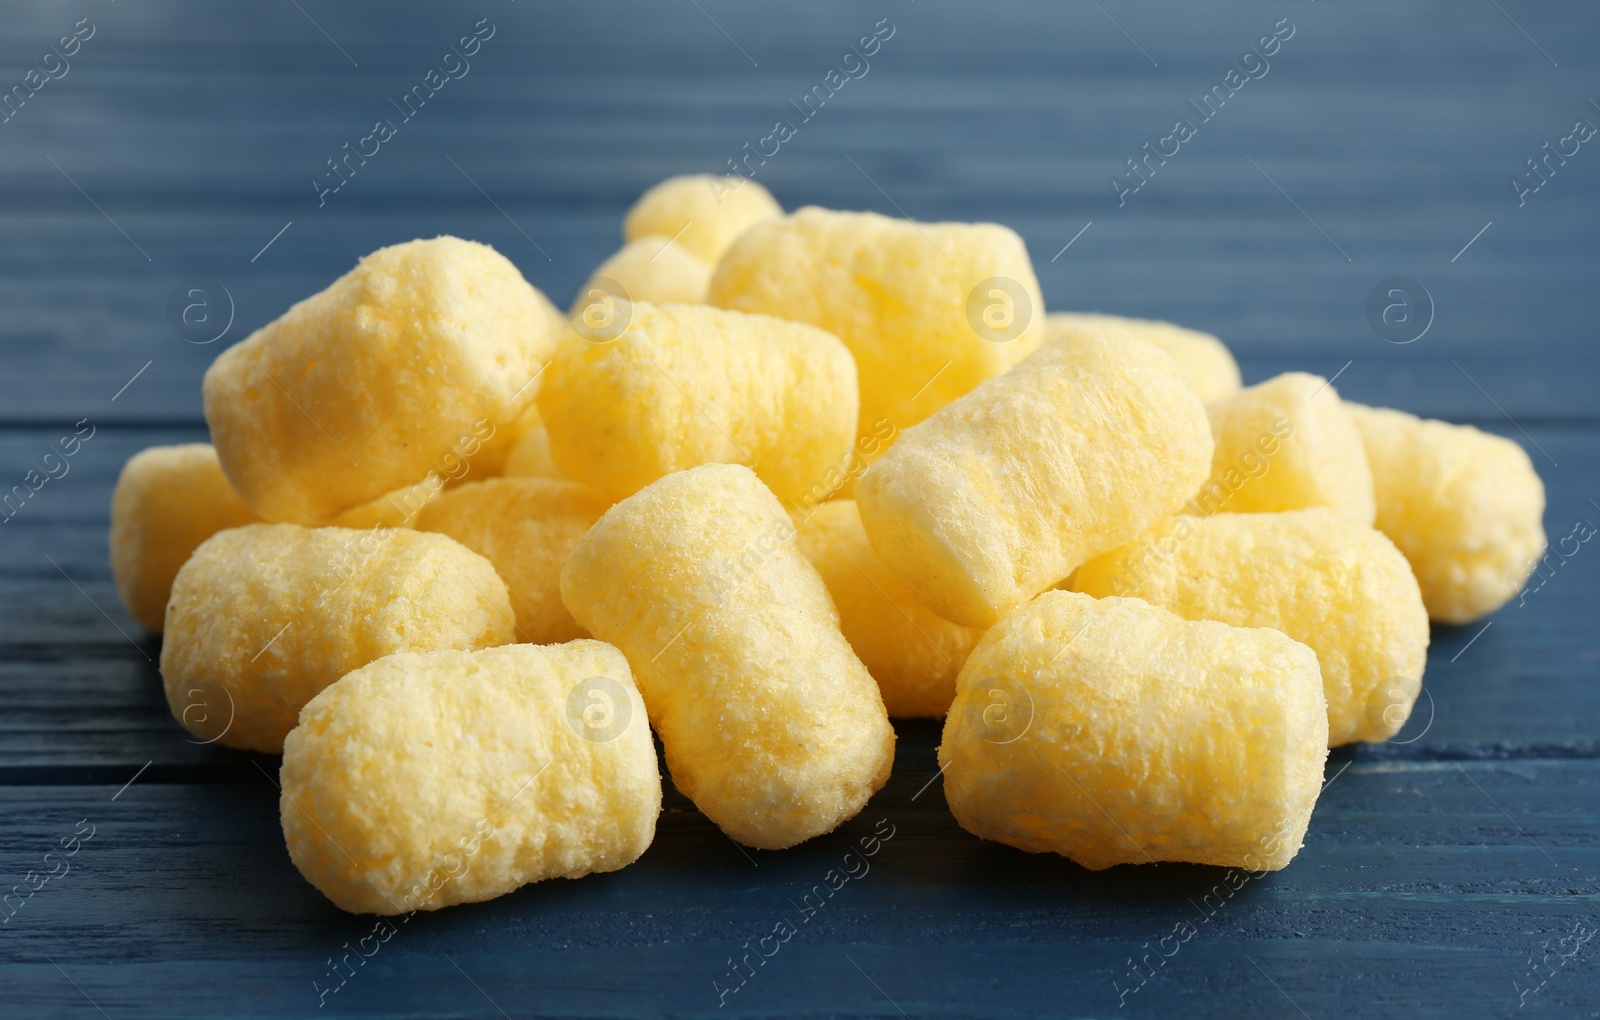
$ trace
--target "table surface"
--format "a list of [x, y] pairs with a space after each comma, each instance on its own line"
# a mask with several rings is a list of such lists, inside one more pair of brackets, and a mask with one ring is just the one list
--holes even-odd
[[[0, 529], [0, 878], [10, 887], [75, 831], [93, 836], [0, 930], [0, 1015], [33, 1017], [368, 1016], [1421, 1016], [1600, 1015], [1600, 826], [1599, 555], [1571, 537], [1600, 522], [1596, 142], [1577, 143], [1574, 123], [1599, 124], [1600, 22], [1584, 2], [987, 3], [923, 0], [748, 6], [720, 0], [468, 4], [73, 0], [12, 5], [0, 46], [0, 86], [30, 82], [0, 133], [0, 489], [21, 482], [62, 434], [93, 428], [93, 438]], [[560, 304], [618, 241], [619, 217], [642, 188], [670, 174], [718, 170], [788, 118], [799, 128], [757, 174], [789, 208], [810, 203], [931, 219], [997, 219], [1027, 238], [1049, 306], [1170, 318], [1224, 336], [1252, 382], [1293, 367], [1334, 377], [1345, 396], [1480, 425], [1522, 442], [1548, 485], [1547, 531], [1567, 543], [1532, 593], [1477, 626], [1434, 629], [1424, 698], [1399, 740], [1335, 752], [1304, 850], [1288, 869], [1233, 888], [1221, 869], [1129, 865], [1101, 873], [970, 838], [949, 817], [934, 771], [935, 724], [903, 724], [890, 784], [841, 831], [785, 852], [742, 851], [671, 791], [651, 850], [622, 873], [532, 886], [493, 902], [416, 916], [339, 978], [330, 974], [374, 924], [331, 907], [291, 867], [278, 830], [275, 761], [188, 742], [165, 710], [153, 640], [118, 607], [106, 560], [107, 500], [119, 465], [142, 446], [204, 438], [198, 380], [213, 356], [385, 243], [448, 232], [494, 244]], [[168, 324], [168, 294], [193, 275], [220, 282], [234, 318], [220, 343], [190, 343]], [[1432, 327], [1413, 343], [1385, 341], [1368, 322], [1368, 294], [1396, 275], [1432, 300]], [[865, 873], [806, 916], [796, 906], [860, 838], [894, 828]], [[1287, 38], [1236, 94], [1204, 121], [1191, 105], [1273, 27]], [[408, 121], [392, 105], [479, 24], [483, 48]], [[314, 178], [383, 118], [396, 135], [320, 206]], [[1182, 119], [1194, 132], [1121, 206], [1109, 180]], [[883, 46], [807, 121], [791, 105], [875, 29]], [[785, 920], [800, 930], [741, 984], [728, 963]], [[76, 29], [84, 37], [63, 71], [48, 46]], [[1186, 920], [1198, 934], [1161, 942]]]

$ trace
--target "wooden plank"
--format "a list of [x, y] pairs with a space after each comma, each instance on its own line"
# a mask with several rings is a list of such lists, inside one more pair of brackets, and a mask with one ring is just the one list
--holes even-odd
[[[1600, 123], [1583, 86], [1600, 72], [1595, 21], [1586, 5], [1300, 4], [1054, 3], [729, 3], [492, 4], [481, 11], [367, 0], [232, 7], [190, 0], [19, 6], [0, 39], [0, 85], [18, 80], [50, 40], [87, 15], [98, 28], [71, 66], [0, 128], [0, 489], [15, 482], [79, 418], [100, 428], [64, 478], [47, 484], [0, 534], [0, 880], [17, 882], [83, 818], [97, 834], [0, 932], [5, 1016], [731, 1016], [1455, 1016], [1593, 1012], [1600, 988], [1591, 946], [1542, 979], [1536, 963], [1559, 938], [1600, 925], [1597, 553], [1552, 560], [1543, 588], [1476, 627], [1435, 629], [1424, 702], [1396, 742], [1335, 752], [1305, 851], [1287, 871], [1250, 882], [1209, 917], [1221, 870], [1171, 865], [1089, 872], [972, 839], [947, 814], [935, 773], [936, 724], [901, 724], [895, 776], [864, 813], [837, 833], [779, 854], [743, 853], [671, 791], [656, 843], [636, 867], [413, 919], [320, 1008], [312, 985], [372, 924], [336, 911], [298, 877], [282, 848], [270, 759], [187, 743], [168, 713], [154, 664], [160, 642], [137, 631], [117, 606], [105, 558], [105, 513], [117, 467], [138, 447], [202, 437], [198, 380], [214, 355], [383, 244], [447, 231], [494, 244], [559, 303], [616, 244], [620, 215], [643, 188], [669, 174], [715, 170], [765, 133], [879, 17], [897, 34], [758, 174], [784, 202], [1012, 224], [1030, 244], [1048, 306], [1164, 317], [1218, 333], [1237, 351], [1250, 381], [1295, 368], [1335, 375], [1345, 396], [1488, 426], [1528, 444], [1548, 487], [1551, 538], [1599, 518], [1594, 287], [1600, 160], [1586, 145], [1520, 206], [1508, 180], [1581, 117]], [[309, 179], [482, 16], [498, 26], [481, 55], [320, 209]], [[1248, 84], [1120, 209], [1108, 181], [1279, 17], [1297, 26], [1264, 79]], [[851, 882], [721, 1006], [730, 958], [771, 929], [881, 817], [897, 827], [865, 877]], [[169, 328], [164, 305], [176, 282], [194, 274], [219, 279], [236, 304], [232, 329], [213, 345], [186, 344]], [[1437, 307], [1429, 333], [1406, 346], [1383, 341], [1367, 323], [1367, 295], [1395, 274], [1419, 280]], [[1186, 918], [1201, 932], [1165, 963], [1156, 946]], [[1155, 951], [1148, 979], [1131, 963]]]
[[[0, 547], [0, 594], [13, 609], [0, 618], [0, 645], [8, 654], [0, 669], [0, 767], [134, 767], [152, 760], [162, 765], [215, 767], [222, 752], [185, 743], [160, 693], [158, 640], [145, 634], [122, 612], [110, 580], [105, 532], [111, 487], [120, 464], [143, 446], [204, 438], [197, 430], [106, 427], [82, 448], [65, 478], [47, 484], [7, 525]], [[1595, 755], [1598, 741], [1591, 721], [1600, 715], [1600, 686], [1593, 683], [1600, 659], [1600, 644], [1588, 622], [1600, 597], [1600, 554], [1572, 540], [1578, 551], [1564, 562], [1558, 551], [1541, 570], [1543, 583], [1481, 625], [1434, 628], [1424, 697], [1399, 746], [1453, 757], [1492, 754]], [[1600, 493], [1593, 485], [1600, 472], [1600, 428], [1534, 428], [1525, 437], [1515, 430], [1501, 430], [1529, 445], [1548, 487], [1547, 529], [1554, 542], [1571, 535], [1580, 521], [1600, 527]], [[25, 465], [57, 437], [50, 429], [0, 432], [0, 467], [20, 477]], [[1559, 467], [1543, 459], [1541, 446]]]
[[[787, 919], [800, 931], [732, 997], [735, 1014], [805, 1008], [806, 1014], [897, 1015], [852, 961], [911, 1015], [1035, 1016], [1066, 1000], [1097, 1016], [1117, 1014], [1118, 990], [1138, 984], [1126, 961], [1192, 918], [1198, 934], [1127, 999], [1129, 1015], [1206, 1015], [1199, 1003], [1257, 1003], [1264, 1015], [1287, 1015], [1268, 979], [1310, 1008], [1367, 1012], [1417, 1003], [1439, 1015], [1471, 1013], [1489, 989], [1502, 1012], [1514, 1009], [1528, 954], [1593, 917], [1600, 900], [1600, 821], [1593, 792], [1600, 775], [1596, 761], [1351, 764], [1330, 783], [1300, 857], [1285, 871], [1244, 883], [1219, 869], [1177, 865], [1127, 866], [1096, 875], [1053, 855], [1030, 855], [975, 839], [955, 826], [931, 777], [932, 726], [916, 726], [891, 786], [841, 831], [781, 853], [741, 852], [674, 793], [653, 846], [637, 865], [612, 875], [538, 885], [489, 903], [414, 916], [332, 1000], [340, 1014], [401, 1015], [406, 1009], [483, 1011], [483, 1004], [444, 957], [446, 953], [507, 1010], [529, 1015], [708, 1015], [719, 1011], [713, 979], [730, 986], [727, 958]], [[304, 1015], [317, 1001], [310, 982], [328, 974], [327, 957], [372, 931], [373, 920], [339, 913], [298, 877], [282, 848], [275, 790], [265, 777], [242, 784], [97, 786], [0, 788], [0, 803], [20, 824], [7, 830], [0, 871], [15, 882], [83, 818], [95, 829], [63, 876], [45, 885], [2, 930], [0, 972], [20, 1009], [80, 1009], [80, 997], [43, 958], [48, 954], [104, 1008], [138, 1008], [151, 981], [221, 967], [230, 980], [192, 981], [165, 1007], [184, 1017], [237, 1008], [235, 980], [261, 991], [257, 1015]], [[797, 905], [864, 838], [894, 828], [865, 872], [807, 915]], [[1540, 994], [1551, 1007], [1579, 1002], [1593, 987], [1593, 961], [1577, 960]]]
[[[1407, 268], [1321, 270], [1291, 277], [1275, 266], [1298, 241], [1293, 223], [1262, 224], [1261, 232], [1228, 234], [1205, 222], [1153, 229], [1131, 221], [1098, 221], [1054, 266], [1045, 261], [1088, 220], [1053, 217], [1029, 231], [1050, 305], [1089, 308], [1172, 319], [1216, 332], [1232, 342], [1250, 382], [1292, 369], [1332, 376], [1349, 363], [1337, 386], [1348, 397], [1459, 421], [1497, 416], [1496, 403], [1524, 422], [1595, 417], [1593, 359], [1569, 350], [1591, 310], [1579, 299], [1596, 268], [1585, 260], [1507, 268], [1444, 278], [1416, 271], [1438, 307], [1434, 328], [1415, 345], [1393, 346], [1372, 333], [1364, 317], [1367, 294], [1381, 277]], [[266, 254], [283, 262], [251, 266], [247, 259], [292, 217], [162, 217], [171, 244], [180, 244], [190, 227], [227, 225], [229, 232], [162, 273], [129, 263], [125, 271], [113, 268], [127, 253], [107, 249], [123, 240], [102, 221], [29, 219], [27, 233], [68, 234], [100, 269], [81, 279], [20, 268], [0, 289], [12, 317], [1, 329], [8, 371], [0, 381], [0, 421], [42, 424], [65, 420], [201, 421], [200, 377], [219, 350], [347, 270], [363, 252], [399, 240], [449, 231], [487, 241], [508, 254], [533, 282], [564, 306], [586, 273], [615, 245], [621, 204], [604, 216], [541, 218], [508, 206], [524, 229], [563, 261], [548, 264], [519, 232], [491, 210], [435, 210], [400, 220], [374, 211], [339, 226], [334, 247], [328, 225], [298, 221]], [[236, 324], [219, 344], [197, 345], [180, 341], [167, 322], [164, 302], [180, 280], [196, 273], [213, 277], [232, 294]], [[1093, 254], [1077, 250], [1092, 235], [1101, 247]], [[1164, 280], [1158, 292], [1139, 280]], [[1498, 300], [1510, 289], [1516, 302]]]
[[[241, 27], [232, 15], [194, 3], [163, 3], [133, 14], [106, 8], [73, 68], [3, 126], [14, 142], [0, 152], [0, 297], [11, 313], [0, 327], [11, 371], [0, 377], [0, 419], [43, 422], [68, 407], [158, 420], [198, 416], [198, 378], [216, 350], [183, 344], [165, 324], [164, 300], [180, 278], [204, 272], [233, 290], [239, 313], [229, 343], [319, 288], [377, 245], [447, 231], [496, 243], [561, 303], [615, 243], [620, 214], [643, 187], [668, 173], [715, 169], [763, 133], [878, 15], [897, 25], [868, 74], [835, 97], [759, 174], [785, 200], [941, 218], [993, 218], [1013, 224], [1030, 241], [1049, 304], [1167, 317], [1219, 333], [1238, 349], [1251, 379], [1299, 366], [1331, 374], [1353, 360], [1343, 384], [1353, 396], [1455, 418], [1483, 414], [1484, 397], [1451, 362], [1459, 361], [1516, 417], [1592, 417], [1599, 365], [1579, 346], [1600, 307], [1593, 291], [1597, 161], [1574, 157], [1519, 209], [1507, 180], [1588, 106], [1537, 66], [1544, 58], [1496, 11], [1458, 19], [1448, 7], [1363, 4], [1292, 11], [1297, 29], [1266, 76], [1233, 100], [1122, 209], [1106, 179], [1168, 126], [1271, 20], [1254, 5], [1233, 2], [1177, 23], [1156, 4], [1125, 5], [1126, 25], [1159, 60], [1152, 68], [1098, 11], [1031, 3], [989, 11], [926, 3], [871, 16], [840, 2], [754, 17], [733, 7], [714, 15], [759, 58], [755, 68], [696, 10], [621, 3], [570, 9], [505, 8], [472, 71], [429, 105], [324, 208], [308, 179], [435, 60], [463, 17], [434, 11], [400, 25], [369, 3], [322, 10], [317, 19], [361, 61], [356, 69], [292, 6]], [[1380, 280], [1400, 273], [1420, 280], [1437, 304], [1436, 327], [1414, 346], [1390, 346], [1366, 325], [1366, 296]], [[1598, 60], [1572, 13], [1523, 17], [1574, 74], [1592, 73]], [[1, 48], [21, 67], [51, 32], [55, 11], [42, 9]], [[114, 409], [101, 403], [147, 361], [155, 363]], [[45, 157], [50, 156], [117, 222], [109, 223]], [[1361, 75], [1349, 74], [1348, 45], [1368, 53]], [[295, 223], [258, 263], [249, 261], [287, 222]], [[1490, 221], [1495, 224], [1458, 262], [1450, 260]], [[1089, 221], [1095, 225], [1054, 262], [1062, 246]], [[153, 124], [147, 109], [177, 111]]]

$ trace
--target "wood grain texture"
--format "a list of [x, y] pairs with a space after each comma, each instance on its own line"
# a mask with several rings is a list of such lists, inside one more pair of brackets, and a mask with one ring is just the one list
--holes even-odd
[[[334, 997], [335, 1015], [393, 1015], [407, 1008], [456, 1015], [494, 1015], [444, 957], [448, 954], [512, 1015], [567, 1016], [607, 1004], [607, 1015], [722, 1015], [713, 981], [729, 986], [727, 959], [786, 919], [800, 930], [731, 997], [736, 1014], [895, 1015], [894, 1007], [853, 969], [851, 958], [909, 1015], [1026, 1015], [1052, 1002], [1077, 1004], [1085, 1015], [1116, 1015], [1120, 986], [1138, 984], [1125, 962], [1190, 918], [1200, 931], [1128, 1000], [1129, 1015], [1153, 1015], [1182, 1001], [1186, 1015], [1287, 1015], [1255, 963], [1309, 1011], [1472, 1013], [1486, 994], [1514, 1008], [1527, 952], [1593, 917], [1600, 820], [1573, 805], [1600, 781], [1595, 761], [1337, 763], [1302, 854], [1288, 870], [1231, 888], [1223, 870], [1170, 864], [1093, 874], [1064, 861], [980, 842], [954, 825], [936, 785], [911, 801], [932, 773], [931, 726], [911, 725], [892, 784], [842, 830], [787, 852], [743, 854], [679, 796], [670, 796], [656, 842], [637, 865], [613, 875], [530, 887], [491, 903], [411, 918]], [[96, 827], [67, 874], [43, 887], [4, 928], [10, 949], [0, 972], [28, 1005], [62, 1004], [65, 981], [41, 961], [48, 954], [100, 1001], [168, 976], [179, 982], [159, 1001], [167, 1016], [205, 1016], [237, 1006], [223, 976], [268, 990], [251, 1015], [300, 1016], [314, 1009], [330, 955], [372, 930], [374, 920], [342, 914], [304, 884], [281, 851], [275, 791], [264, 774], [242, 784], [137, 783], [112, 801], [117, 785], [0, 788], [0, 804], [25, 816], [8, 867], [23, 869], [84, 818]], [[825, 899], [813, 890], [884, 818], [894, 828], [865, 873]], [[1549, 982], [1550, 1005], [1582, 1002], [1586, 986], [1581, 960]], [[1332, 987], [1330, 972], [1352, 977]]]
[[[1340, 385], [1352, 396], [1447, 417], [1483, 415], [1491, 406], [1450, 360], [1455, 359], [1516, 417], [1589, 415], [1600, 363], [1572, 345], [1597, 319], [1593, 236], [1600, 160], [1584, 148], [1519, 208], [1508, 179], [1581, 116], [1600, 117], [1585, 93], [1597, 67], [1593, 23], [1579, 1], [1519, 12], [1516, 21], [1556, 56], [1557, 68], [1492, 4], [1466, 14], [1450, 3], [1261, 6], [1234, 0], [1189, 13], [1179, 5], [1130, 1], [1109, 12], [1152, 55], [1146, 59], [1094, 5], [889, 0], [874, 8], [835, 2], [761, 11], [615, 0], [583, 6], [486, 1], [460, 12], [409, 4], [401, 15], [369, 2], [307, 8], [361, 67], [357, 68], [293, 5], [269, 5], [248, 15], [192, 0], [119, 8], [98, 1], [85, 9], [98, 27], [68, 72], [0, 126], [0, 289], [9, 372], [0, 383], [0, 417], [31, 421], [93, 411], [149, 359], [155, 363], [114, 409], [124, 416], [198, 418], [198, 377], [215, 352], [178, 341], [165, 321], [165, 298], [181, 277], [203, 273], [228, 287], [237, 306], [234, 341], [384, 244], [447, 231], [496, 244], [560, 304], [617, 242], [620, 214], [644, 187], [668, 173], [716, 170], [762, 136], [878, 18], [896, 26], [862, 79], [850, 82], [757, 173], [784, 202], [1011, 223], [1030, 242], [1050, 306], [1171, 317], [1225, 337], [1255, 380], [1293, 366], [1330, 375], [1353, 360]], [[1121, 209], [1107, 181], [1281, 17], [1296, 26], [1264, 76], [1237, 94]], [[320, 208], [310, 180], [378, 118], [481, 16], [497, 25], [466, 77], [449, 85]], [[1421, 342], [1395, 347], [1366, 325], [1367, 293], [1391, 275], [1413, 276], [1433, 293], [1437, 322]], [[1, 67], [26, 68], [49, 39], [83, 15], [66, 3], [37, 3], [0, 43]], [[288, 222], [295, 224], [256, 262], [249, 261]], [[1451, 260], [1488, 222], [1495, 225], [1453, 264]], [[67, 175], [122, 228], [98, 213]], [[1079, 228], [1095, 224], [1053, 262]]]
[[[647, 1], [216, 5], [190, 0], [18, 4], [0, 37], [0, 85], [10, 87], [83, 17], [96, 27], [70, 64], [0, 129], [0, 492], [85, 418], [96, 434], [0, 531], [0, 890], [22, 883], [83, 819], [96, 834], [0, 928], [0, 1015], [24, 1017], [559, 1016], [1196, 1017], [1600, 1015], [1600, 944], [1540, 963], [1562, 937], [1600, 926], [1600, 554], [1589, 546], [1548, 568], [1544, 586], [1478, 626], [1434, 629], [1423, 703], [1395, 742], [1335, 752], [1304, 852], [1287, 870], [1229, 890], [1225, 871], [1169, 864], [1098, 872], [974, 840], [953, 823], [935, 776], [936, 724], [903, 724], [891, 784], [839, 832], [781, 853], [742, 852], [671, 791], [652, 849], [623, 873], [531, 887], [494, 902], [413, 917], [319, 1007], [331, 968], [374, 924], [332, 908], [293, 871], [277, 824], [276, 759], [190, 743], [169, 715], [154, 662], [160, 647], [119, 609], [106, 562], [106, 511], [118, 468], [141, 447], [203, 438], [198, 381], [212, 357], [384, 244], [447, 232], [495, 244], [559, 304], [618, 243], [620, 215], [643, 188], [668, 174], [717, 170], [786, 117], [800, 129], [757, 173], [782, 202], [1012, 224], [1028, 241], [1049, 306], [1164, 317], [1222, 335], [1252, 381], [1292, 368], [1335, 376], [1345, 396], [1488, 427], [1527, 446], [1548, 488], [1551, 539], [1600, 521], [1600, 360], [1594, 353], [1600, 154], [1588, 142], [1519, 206], [1509, 180], [1582, 117], [1599, 126], [1600, 26], [1588, 4], [1113, 2], [652, 3]], [[1389, 276], [1410, 276], [1430, 291], [1436, 318], [1421, 340], [1393, 345], [1368, 325], [1368, 294]], [[187, 344], [167, 322], [168, 293], [195, 274], [227, 287], [234, 320], [218, 342]], [[1203, 123], [1187, 106], [1283, 17], [1295, 25], [1267, 72]], [[468, 72], [404, 123], [391, 105], [484, 17], [496, 26]], [[895, 26], [870, 68], [803, 123], [791, 104], [882, 18]], [[310, 180], [381, 116], [400, 124], [398, 135], [320, 207]], [[863, 875], [806, 918], [797, 905], [882, 818], [896, 829]], [[1108, 180], [1183, 115], [1199, 129], [1121, 208]], [[739, 988], [729, 966], [783, 919], [801, 930]], [[1159, 941], [1187, 919], [1199, 932], [1163, 963]]]

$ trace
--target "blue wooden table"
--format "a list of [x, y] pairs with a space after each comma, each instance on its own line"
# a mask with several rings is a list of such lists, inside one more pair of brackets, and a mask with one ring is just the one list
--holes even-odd
[[[1335, 752], [1304, 850], [1288, 870], [1241, 884], [1219, 869], [1163, 864], [1098, 872], [975, 840], [952, 822], [934, 774], [935, 724], [902, 725], [894, 777], [858, 818], [834, 834], [777, 854], [739, 849], [670, 791], [653, 848], [622, 873], [530, 887], [494, 902], [412, 917], [391, 932], [329, 906], [290, 866], [278, 827], [274, 761], [190, 743], [167, 714], [154, 661], [160, 648], [119, 609], [106, 562], [107, 499], [120, 463], [142, 446], [203, 438], [198, 380], [214, 355], [383, 244], [446, 232], [492, 243], [560, 304], [618, 241], [619, 217], [642, 188], [670, 174], [726, 169], [789, 119], [794, 135], [753, 168], [782, 202], [1011, 224], [1028, 240], [1049, 306], [1170, 318], [1224, 336], [1252, 382], [1294, 367], [1333, 377], [1346, 397], [1479, 424], [1523, 443], [1547, 483], [1552, 544], [1600, 523], [1599, 139], [1579, 138], [1600, 126], [1600, 17], [1582, 0], [1173, 2], [892, 0], [748, 5], [719, 0], [516, 2], [17, 0], [0, 39], [0, 490], [22, 483], [61, 435], [93, 431], [64, 474], [38, 487], [0, 530], [0, 885], [57, 870], [0, 928], [0, 1014], [6, 1017], [577, 1016], [1251, 1017], [1600, 1015], [1600, 788], [1600, 549], [1569, 539], [1525, 597], [1472, 628], [1435, 628], [1423, 701], [1396, 741]], [[221, 339], [172, 325], [168, 297], [189, 278], [206, 277]], [[864, 873], [825, 899], [806, 899], [848, 850], [873, 832], [893, 832]], [[382, 122], [392, 127], [378, 153], [336, 175], [329, 168]], [[1420, 338], [1383, 328], [1383, 307], [1430, 315]], [[806, 119], [795, 102], [835, 70], [853, 70]], [[849, 49], [875, 31], [884, 38], [865, 71]], [[786, 920], [798, 930], [786, 943], [761, 940]]]

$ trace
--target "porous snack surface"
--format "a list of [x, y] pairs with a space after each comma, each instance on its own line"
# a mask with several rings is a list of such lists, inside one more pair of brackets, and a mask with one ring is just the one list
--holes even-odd
[[623, 227], [625, 241], [632, 242], [647, 236], [674, 238], [686, 251], [713, 266], [734, 240], [756, 223], [782, 215], [782, 208], [762, 185], [744, 178], [709, 175], [688, 175], [666, 179], [648, 189], [625, 215]]
[[796, 322], [702, 306], [633, 303], [618, 307], [627, 324], [614, 338], [591, 339], [569, 329], [548, 371], [538, 404], [555, 464], [564, 475], [619, 500], [668, 473], [712, 462], [745, 464], [783, 500], [795, 502], [845, 460], [856, 434], [856, 371], [848, 350], [832, 334]]
[[1042, 348], [1007, 374], [984, 383], [908, 431], [860, 479], [855, 490], [861, 517], [874, 551], [918, 599], [944, 618], [981, 628], [1062, 579], [1085, 560], [1127, 542], [1178, 509], [1204, 480], [1212, 455], [1204, 407], [1169, 356], [1144, 341], [1096, 336]]
[[547, 431], [535, 402], [528, 407], [510, 428], [509, 433], [511, 438], [502, 469], [503, 475], [511, 477], [561, 477], [550, 453]]
[[478, 651], [407, 652], [387, 656], [351, 672], [309, 701], [285, 744], [281, 775], [280, 817], [291, 858], [304, 876], [342, 910], [389, 915], [489, 899], [534, 881], [618, 870], [637, 859], [652, 841], [662, 796], [654, 744], [627, 662], [615, 648], [593, 640], [551, 646], [511, 645]]
[[710, 463], [666, 476], [608, 510], [574, 550], [562, 574], [562, 596], [580, 625], [623, 650], [634, 670], [675, 784], [729, 836], [747, 845], [776, 850], [827, 832], [854, 816], [889, 776], [895, 739], [876, 685], [839, 630], [838, 615], [816, 570], [795, 547], [793, 523], [775, 498], [746, 467]]
[[1521, 591], [1547, 546], [1542, 520], [1545, 507], [1545, 491], [1528, 455], [1518, 443], [1469, 426], [1422, 419], [1399, 411], [1348, 404], [1364, 442], [1373, 477], [1377, 506], [1377, 527], [1393, 540], [1412, 564], [1430, 617], [1450, 624], [1468, 623], [1494, 611]]
[[958, 677], [956, 698], [946, 722], [939, 756], [947, 802], [967, 831], [1032, 852], [1058, 852], [1095, 871], [1123, 863], [1185, 861], [1266, 871], [1284, 868], [1300, 847], [1321, 786], [1327, 750], [1327, 721], [1315, 652], [1277, 631], [1189, 621], [1133, 598], [1095, 599], [1079, 593], [1051, 590], [1006, 617], [987, 633]]
[[264, 519], [316, 525], [435, 472], [450, 473], [441, 463], [463, 455], [462, 436], [476, 437], [477, 470], [493, 474], [505, 450], [484, 434], [510, 424], [535, 397], [538, 372], [553, 351], [557, 337], [549, 304], [503, 256], [486, 246], [449, 236], [381, 248], [323, 291], [303, 301], [217, 358], [204, 377], [205, 414], [224, 470], [239, 493]]
[[404, 486], [377, 499], [345, 511], [334, 518], [330, 526], [356, 529], [412, 527], [420, 510], [445, 490], [445, 478], [436, 474], [431, 474], [420, 482]]
[[920, 421], [951, 400], [1019, 362], [1041, 343], [1044, 333], [1042, 298], [1023, 239], [1007, 227], [978, 223], [913, 223], [872, 213], [841, 212], [808, 206], [789, 216], [760, 223], [737, 240], [716, 266], [706, 300], [711, 304], [742, 311], [764, 313], [815, 325], [840, 337], [855, 357], [860, 380], [861, 430], [867, 434], [880, 419], [901, 430]]
[[[599, 265], [574, 298], [573, 314], [581, 315], [585, 306], [605, 294], [654, 303], [699, 303], [704, 300], [712, 269], [711, 265], [668, 236], [647, 234], [629, 242]], [[614, 293], [615, 287], [620, 287], [620, 293]]]
[[600, 494], [578, 483], [546, 478], [494, 478], [467, 484], [444, 493], [418, 513], [417, 529], [445, 534], [487, 558], [507, 587], [516, 620], [516, 637], [520, 643], [551, 644], [588, 636], [566, 609], [560, 596], [560, 575], [567, 558], [579, 540], [611, 504]]
[[1351, 414], [1327, 380], [1305, 373], [1288, 372], [1207, 405], [1215, 444], [1211, 474], [1194, 500], [1194, 513], [1271, 512], [1327, 506], [1356, 523], [1371, 526], [1376, 513], [1372, 478], [1362, 441]]
[[112, 498], [109, 542], [112, 573], [122, 603], [137, 624], [155, 633], [161, 633], [173, 580], [195, 549], [215, 532], [259, 521], [259, 517], [230, 486], [210, 443], [151, 447], [134, 455], [122, 468]]
[[288, 524], [254, 524], [219, 532], [201, 545], [177, 575], [167, 609], [160, 668], [171, 713], [198, 738], [242, 749], [278, 754], [304, 703], [345, 673], [383, 656], [402, 651], [481, 648], [511, 641], [514, 619], [505, 586], [487, 560], [446, 536], [399, 529], [306, 528]]
[[914, 598], [871, 550], [854, 500], [840, 499], [823, 503], [800, 518], [797, 536], [800, 548], [821, 574], [840, 616], [841, 630], [877, 683], [890, 718], [942, 717], [948, 710], [955, 691], [955, 678], [983, 631], [944, 620]]
[[1322, 508], [1278, 513], [1220, 514], [1210, 517], [1176, 516], [1136, 541], [1086, 563], [1073, 576], [1070, 587], [1097, 597], [1136, 596], [1191, 620], [1214, 620], [1242, 627], [1271, 627], [1312, 648], [1317, 654], [1328, 708], [1330, 747], [1357, 741], [1381, 742], [1395, 735], [1407, 719], [1421, 685], [1430, 633], [1420, 590], [1404, 557], [1389, 539], [1370, 527], [1354, 524], [1330, 509]]
[[1174, 358], [1193, 390], [1205, 403], [1220, 399], [1239, 391], [1242, 383], [1240, 369], [1229, 349], [1216, 336], [1163, 321], [1139, 319], [1105, 314], [1056, 312], [1047, 315], [1046, 326], [1047, 342], [1062, 342], [1085, 333], [1115, 336], [1134, 336], [1154, 344]]

